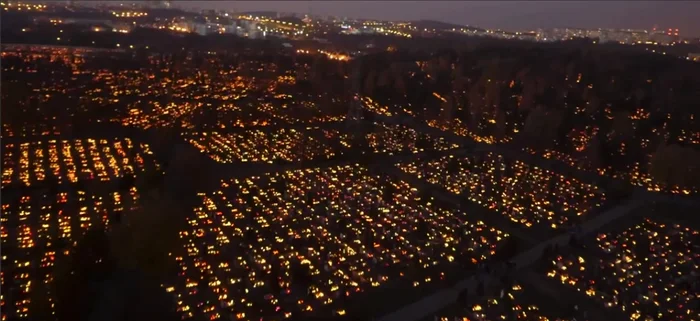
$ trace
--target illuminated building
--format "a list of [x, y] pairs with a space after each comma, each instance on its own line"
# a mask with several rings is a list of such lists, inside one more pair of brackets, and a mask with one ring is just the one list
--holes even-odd
[[663, 30], [654, 30], [650, 32], [650, 35], [649, 40], [657, 43], [663, 45], [667, 45], [673, 42], [673, 37]]
[[304, 19], [301, 20], [306, 24], [310, 24], [312, 23], [312, 19], [307, 15], [305, 15]]

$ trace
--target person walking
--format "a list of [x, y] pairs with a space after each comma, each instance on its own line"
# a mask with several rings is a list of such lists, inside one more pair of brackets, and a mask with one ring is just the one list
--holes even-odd
[[485, 295], [485, 291], [484, 284], [482, 280], [479, 280], [476, 289], [476, 293], [478, 297], [482, 297]]
[[468, 288], [466, 288], [459, 292], [457, 299], [457, 303], [459, 304], [463, 304], [465, 306], [467, 306], [468, 296]]

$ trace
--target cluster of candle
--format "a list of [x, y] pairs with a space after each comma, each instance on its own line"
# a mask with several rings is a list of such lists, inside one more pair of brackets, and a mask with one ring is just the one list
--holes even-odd
[[191, 133], [183, 134], [186, 140], [195, 147], [215, 160], [222, 163], [243, 162], [263, 162], [272, 163], [277, 160], [292, 162], [296, 161], [318, 159], [328, 159], [338, 154], [343, 148], [342, 142], [348, 144], [339, 131], [314, 128], [310, 128], [306, 130], [288, 129], [282, 129], [278, 131], [264, 130], [251, 130], [241, 133], [222, 134], [214, 133]]
[[15, 128], [9, 124], [3, 122], [2, 127], [2, 135], [0, 138], [35, 138], [39, 136], [44, 136], [59, 135], [61, 132], [61, 127], [44, 123], [28, 125], [22, 126], [18, 128]]
[[144, 143], [137, 144], [128, 138], [118, 139], [90, 139], [54, 140], [4, 144], [3, 148], [2, 171], [2, 183], [4, 188], [6, 184], [21, 184], [27, 186], [43, 182], [54, 182], [58, 184], [66, 182], [76, 182], [80, 180], [94, 180], [107, 181], [117, 178], [136, 174], [150, 169], [158, 170], [159, 168], [148, 145]]
[[[352, 148], [357, 148], [357, 142], [349, 134], [333, 129], [322, 129], [318, 127], [308, 127], [304, 129], [282, 129], [275, 131], [264, 129], [250, 130], [240, 133], [220, 134], [216, 132], [190, 132], [182, 134], [189, 143], [218, 162], [226, 163], [239, 162], [262, 162], [273, 163], [276, 159], [291, 162], [306, 160], [318, 160], [329, 159], [347, 152]], [[398, 125], [375, 124], [373, 132], [367, 133], [364, 137], [368, 146], [361, 152], [372, 153], [392, 154], [404, 152], [418, 153], [427, 150], [446, 150], [460, 147], [441, 138], [435, 138], [429, 135], [418, 132], [406, 126]]]
[[[2, 244], [2, 270], [0, 278], [3, 291], [1, 303], [3, 310], [2, 320], [25, 319], [35, 318], [31, 310], [31, 299], [37, 293], [49, 296], [49, 300], [54, 300], [50, 284], [54, 278], [54, 264], [57, 256], [68, 254], [83, 234], [93, 226], [107, 226], [113, 213], [132, 210], [138, 206], [139, 195], [135, 187], [123, 192], [82, 191], [64, 187], [55, 194], [31, 193], [18, 196], [3, 193], [2, 215], [0, 229]], [[55, 309], [52, 303], [50, 309]]]
[[646, 218], [642, 222], [621, 233], [608, 233], [598, 235], [595, 248], [581, 253], [570, 251], [553, 258], [547, 275], [586, 294], [608, 307], [620, 309], [629, 316], [631, 320], [682, 320], [695, 321], [700, 320], [698, 309], [700, 305], [700, 284], [698, 272], [700, 268], [700, 249], [697, 244], [700, 240], [700, 232], [677, 224], [665, 224]]
[[587, 169], [591, 167], [585, 166], [585, 162], [583, 163], [579, 161], [575, 158], [568, 154], [554, 150], [548, 149], [542, 151], [538, 151], [528, 147], [522, 148], [522, 150], [532, 155], [538, 155], [544, 158], [549, 159], [554, 159], [562, 162], [570, 166], [575, 167], [581, 169]]
[[648, 165], [643, 165], [636, 161], [623, 170], [614, 170], [610, 167], [595, 167], [584, 160], [581, 160], [569, 154], [548, 149], [547, 150], [539, 151], [529, 148], [522, 149], [528, 153], [533, 155], [537, 155], [544, 158], [557, 160], [577, 169], [599, 175], [623, 180], [635, 186], [641, 187], [649, 191], [656, 192], [665, 192], [682, 195], [688, 195], [700, 193], [700, 189], [691, 187], [669, 186], [660, 183], [653, 179], [652, 175], [648, 172]]
[[[235, 115], [244, 117], [236, 121], [250, 126], [250, 122], [264, 121], [249, 117], [248, 113], [243, 113], [235, 102], [247, 97], [248, 91], [252, 85], [241, 77], [232, 75], [218, 75], [223, 79], [219, 81], [212, 81], [211, 76], [205, 73], [195, 73], [173, 81], [168, 78], [158, 79], [147, 74], [136, 74], [127, 77], [136, 79], [132, 82], [120, 83], [110, 88], [115, 98], [122, 95], [131, 96], [146, 97], [166, 95], [171, 98], [170, 102], [162, 103], [153, 99], [143, 100], [139, 99], [127, 105], [128, 115], [117, 119], [121, 124], [143, 128], [171, 126], [177, 121], [195, 117], [205, 109], [210, 109], [217, 112], [238, 111]], [[217, 128], [226, 128], [220, 125], [228, 125], [225, 119], [219, 119], [215, 117], [206, 121], [215, 123]]]
[[180, 232], [186, 246], [176, 258], [181, 267], [180, 282], [166, 289], [175, 292], [183, 317], [202, 316], [212, 319], [230, 317], [249, 320], [279, 320], [298, 313], [345, 315], [344, 300], [396, 279], [412, 288], [445, 278], [445, 267], [463, 259], [475, 264], [494, 255], [498, 246], [508, 235], [481, 222], [469, 221], [468, 214], [443, 208], [419, 197], [417, 191], [406, 183], [383, 176], [370, 175], [367, 169], [354, 165], [333, 168], [298, 170], [224, 182], [220, 191], [201, 195], [202, 203], [190, 220], [191, 230]]
[[600, 206], [605, 200], [605, 194], [595, 186], [571, 179], [559, 174], [520, 162], [507, 159], [501, 155], [487, 153], [465, 157], [445, 156], [437, 160], [402, 163], [395, 165], [405, 172], [410, 173], [429, 182], [443, 187], [452, 193], [466, 197], [470, 200], [490, 209], [498, 211], [511, 220], [529, 227], [538, 224], [546, 225], [554, 229], [567, 227], [579, 223], [580, 217], [588, 213], [592, 208]]
[[128, 115], [120, 120], [121, 124], [125, 126], [129, 126], [138, 127], [144, 129], [164, 127], [168, 127], [172, 126], [183, 116], [191, 113], [202, 105], [187, 103], [178, 104], [174, 103], [164, 104], [155, 101], [147, 108], [137, 108], [134, 106], [130, 106]]
[[506, 143], [513, 139], [509, 137], [504, 137], [500, 138], [490, 135], [482, 135], [475, 133], [469, 129], [467, 125], [462, 123], [459, 119], [455, 119], [450, 122], [446, 122], [434, 120], [427, 120], [426, 124], [432, 127], [437, 128], [444, 131], [452, 132], [457, 135], [470, 138], [475, 141], [481, 143], [489, 144], [493, 144]]
[[550, 313], [546, 313], [540, 310], [540, 304], [536, 304], [538, 300], [528, 292], [527, 296], [522, 286], [517, 283], [511, 286], [503, 289], [497, 296], [488, 298], [480, 298], [476, 304], [470, 304], [465, 308], [464, 303], [458, 302], [454, 308], [454, 312], [446, 313], [441, 313], [438, 320], [443, 321], [467, 321], [471, 320], [488, 321], [506, 320], [537, 321], [565, 321], [572, 320], [567, 318], [555, 317]]
[[370, 97], [362, 97], [358, 98], [362, 104], [363, 108], [375, 113], [381, 115], [389, 117], [393, 116], [397, 114], [396, 112], [392, 112], [390, 106], [382, 105], [377, 102], [373, 101]]
[[273, 117], [284, 121], [291, 124], [309, 124], [335, 122], [339, 122], [345, 120], [346, 114], [339, 111], [335, 113], [331, 113], [327, 110], [320, 109], [319, 106], [311, 101], [302, 101], [298, 102], [294, 101], [294, 106], [289, 106], [288, 103], [263, 103], [258, 106], [258, 110], [268, 114]]
[[422, 152], [427, 149], [440, 151], [459, 148], [459, 145], [447, 142], [443, 137], [435, 138], [427, 134], [421, 133], [411, 128], [401, 125], [393, 125], [377, 124], [375, 131], [367, 135], [368, 142], [375, 152], [387, 153], [391, 154], [408, 151], [415, 153]]
[[265, 127], [266, 126], [275, 125], [276, 123], [271, 116], [256, 110], [252, 107], [245, 105], [240, 105], [232, 103], [224, 103], [215, 108], [211, 107], [209, 111], [205, 109], [200, 109], [183, 118], [183, 126], [190, 129], [211, 130], [234, 128]]

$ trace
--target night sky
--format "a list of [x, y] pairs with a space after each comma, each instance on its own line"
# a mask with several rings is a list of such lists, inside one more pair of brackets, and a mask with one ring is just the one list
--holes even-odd
[[408, 20], [427, 19], [492, 28], [499, 28], [507, 30], [531, 30], [539, 27], [548, 28], [553, 27], [616, 28], [649, 29], [656, 24], [661, 28], [679, 28], [682, 36], [700, 36], [700, 20], [697, 15], [700, 11], [700, 1], [515, 1], [511, 2], [493, 1], [176, 1], [174, 5], [182, 8], [223, 9], [242, 11], [272, 11], [308, 13], [310, 8], [313, 14], [344, 17], [395, 20]]

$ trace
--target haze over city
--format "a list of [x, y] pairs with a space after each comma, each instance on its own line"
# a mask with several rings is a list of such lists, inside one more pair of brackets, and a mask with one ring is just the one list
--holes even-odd
[[685, 36], [700, 36], [700, 20], [695, 18], [700, 10], [700, 1], [231, 1], [175, 1], [175, 7], [247, 11], [279, 11], [283, 12], [308, 13], [310, 8], [313, 14], [355, 18], [394, 20], [435, 20], [459, 24], [464, 24], [488, 28], [499, 28], [509, 30], [533, 30], [539, 28], [572, 27], [577, 28], [612, 28], [651, 29], [655, 24], [662, 28], [677, 28], [682, 30]]

